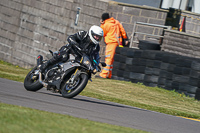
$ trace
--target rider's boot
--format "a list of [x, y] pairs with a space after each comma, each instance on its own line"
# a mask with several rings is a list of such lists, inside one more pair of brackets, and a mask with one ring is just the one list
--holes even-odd
[[39, 68], [40, 72], [43, 73], [46, 68], [51, 65], [55, 64], [57, 62], [56, 58], [52, 57], [54, 58], [52, 58], [46, 62], [42, 64], [41, 65]]

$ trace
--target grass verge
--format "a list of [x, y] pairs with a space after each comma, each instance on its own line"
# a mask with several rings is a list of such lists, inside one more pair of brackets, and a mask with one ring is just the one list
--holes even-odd
[[101, 123], [73, 117], [71, 116], [59, 114], [32, 109], [19, 106], [4, 104], [5, 103], [0, 103], [0, 126], [1, 124], [0, 132], [3, 133], [67, 133], [65, 132], [72, 133], [123, 133], [146, 133], [145, 131], [137, 130], [130, 128]]

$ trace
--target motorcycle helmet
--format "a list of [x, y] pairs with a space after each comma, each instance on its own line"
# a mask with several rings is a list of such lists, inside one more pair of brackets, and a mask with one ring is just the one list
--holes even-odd
[[101, 27], [94, 25], [89, 29], [89, 36], [92, 42], [97, 45], [97, 43], [98, 45], [101, 40], [103, 36], [103, 29]]

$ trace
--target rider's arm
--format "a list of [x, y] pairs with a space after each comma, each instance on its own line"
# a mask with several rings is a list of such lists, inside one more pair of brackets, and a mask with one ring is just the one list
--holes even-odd
[[98, 44], [97, 48], [93, 51], [93, 53], [94, 51], [93, 56], [97, 63], [98, 65], [100, 62], [100, 55], [99, 57], [100, 46]]
[[69, 36], [67, 40], [69, 43], [69, 44], [78, 49], [80, 50], [82, 49], [78, 46], [82, 44], [79, 43], [81, 42], [86, 38], [87, 34], [87, 32], [85, 31], [80, 31], [76, 33], [77, 34], [71, 35]]
[[77, 41], [79, 41], [77, 36], [77, 32], [76, 34], [72, 35], [69, 36], [67, 40], [69, 43], [67, 46], [67, 47], [72, 48], [70, 47], [76, 48], [80, 50], [79, 46], [77, 45], [79, 45]]
[[95, 59], [98, 65], [100, 62], [100, 58], [99, 53], [97, 53]]

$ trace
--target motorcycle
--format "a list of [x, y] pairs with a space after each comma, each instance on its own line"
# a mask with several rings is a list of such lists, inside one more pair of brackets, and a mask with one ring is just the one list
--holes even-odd
[[[96, 60], [83, 53], [80, 54], [82, 55], [81, 59], [71, 58], [69, 59], [65, 62], [60, 62], [56, 64], [45, 69], [46, 70], [42, 73], [41, 73], [38, 66], [44, 63], [49, 60], [43, 60], [43, 56], [39, 55], [37, 58], [37, 66], [34, 67], [27, 75], [24, 81], [24, 86], [26, 90], [31, 91], [37, 91], [45, 87], [50, 91], [55, 92], [53, 93], [58, 93], [62, 94], [63, 97], [68, 98], [72, 98], [76, 96], [83, 91], [83, 90], [86, 86], [88, 82], [88, 80], [91, 80], [93, 74], [95, 75], [96, 73], [101, 71], [101, 67], [98, 65], [101, 64], [103, 68], [107, 65], [103, 62], [101, 62], [98, 64]], [[49, 50], [52, 56], [53, 56], [54, 53], [50, 50]]]

